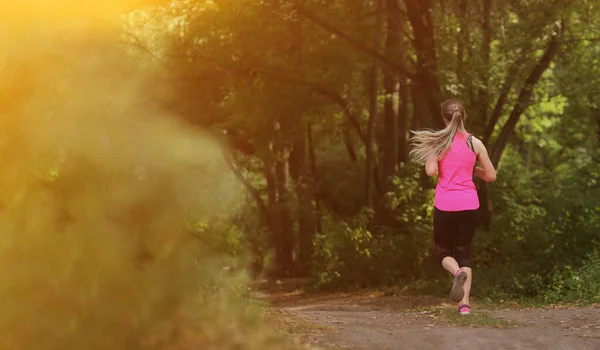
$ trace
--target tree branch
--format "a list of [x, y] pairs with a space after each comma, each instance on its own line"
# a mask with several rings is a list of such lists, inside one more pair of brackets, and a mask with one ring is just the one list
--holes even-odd
[[[255, 69], [251, 69], [229, 65], [229, 66], [221, 64], [220, 67], [226, 69], [251, 77], [261, 73], [264, 76], [280, 82], [283, 82], [306, 88], [310, 91], [329, 99], [341, 107], [350, 124], [359, 136], [366, 148], [367, 146], [367, 136], [363, 133], [358, 116], [354, 112], [351, 107], [351, 103], [338, 93], [319, 84], [306, 81], [295, 77], [285, 76], [276, 73]], [[380, 194], [381, 190], [378, 181], [380, 177], [378, 164], [375, 161], [373, 171], [373, 175], [377, 190]]]
[[369, 55], [378, 61], [395, 70], [405, 77], [414, 80], [414, 74], [407, 71], [403, 65], [396, 62], [391, 61], [382, 54], [344, 32], [302, 7], [297, 8], [298, 15], [306, 19], [329, 32], [334, 34], [341, 38], [353, 46], [357, 50]]
[[[255, 69], [242, 67], [234, 65], [222, 63], [216, 63], [211, 60], [204, 57], [195, 56], [192, 58], [200, 59], [211, 62], [221, 69], [238, 73], [247, 76], [252, 77], [259, 74], [277, 81], [288, 83], [303, 87], [317, 94], [327, 98], [341, 107], [348, 120], [359, 136], [362, 142], [366, 144], [366, 138], [361, 128], [358, 116], [351, 110], [351, 103], [338, 93], [327, 88], [319, 84], [302, 80], [298, 78], [282, 75], [264, 70]], [[135, 41], [128, 43], [145, 52], [155, 59], [160, 61], [160, 59], [156, 56], [146, 47], [132, 34], [126, 33], [132, 37]], [[196, 80], [196, 78], [192, 78], [191, 80]]]
[[556, 23], [557, 32], [553, 33], [551, 40], [549, 42], [545, 52], [529, 75], [520, 91], [517, 101], [512, 110], [506, 123], [503, 127], [497, 141], [494, 146], [491, 159], [494, 166], [497, 167], [504, 150], [507, 144], [508, 140], [520, 118], [523, 112], [528, 108], [534, 88], [544, 72], [547, 69], [559, 50], [561, 37], [563, 32], [563, 21]]
[[363, 143], [366, 143], [366, 137], [363, 132], [358, 117], [351, 108], [351, 103], [335, 91], [331, 90], [326, 87], [319, 84], [307, 81], [291, 76], [287, 76], [261, 69], [254, 69], [220, 63], [217, 66], [222, 69], [230, 71], [250, 77], [263, 76], [276, 81], [292, 84], [296, 86], [302, 87], [319, 95], [328, 99], [341, 107], [350, 124], [353, 127]]
[[526, 56], [524, 53], [520, 58], [512, 63], [508, 70], [507, 76], [504, 81], [489, 120], [483, 134], [482, 142], [487, 145], [489, 141], [496, 125], [501, 115], [505, 105], [508, 99], [508, 95], [513, 85], [517, 79], [519, 67], [524, 63]]
[[[351, 107], [351, 103], [338, 93], [319, 84], [303, 80], [295, 77], [287, 76], [264, 70], [247, 68], [229, 64], [221, 63], [217, 63], [204, 57], [196, 56], [194, 58], [204, 60], [213, 64], [219, 69], [234, 72], [249, 77], [253, 77], [257, 75], [262, 75], [276, 81], [292, 84], [304, 88], [330, 100], [342, 108], [344, 114], [366, 148], [367, 141], [366, 136], [362, 130], [359, 119]], [[146, 52], [157, 59], [149, 50], [139, 43], [138, 48]], [[379, 170], [377, 164], [375, 164], [374, 171], [374, 177], [379, 179]], [[185, 80], [195, 80], [198, 78], [188, 78]]]
[[259, 191], [255, 188], [253, 186], [247, 178], [243, 174], [236, 164], [232, 153], [224, 149], [222, 152], [224, 160], [236, 177], [242, 184], [246, 189], [254, 200], [258, 208], [259, 213], [259, 217], [262, 218], [264, 224], [268, 227], [271, 232], [274, 232], [267, 207], [260, 195]]

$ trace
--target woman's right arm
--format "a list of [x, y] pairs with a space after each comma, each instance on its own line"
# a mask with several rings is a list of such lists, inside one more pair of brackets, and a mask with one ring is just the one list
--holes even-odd
[[437, 175], [438, 173], [438, 162], [437, 158], [432, 158], [428, 159], [425, 165], [425, 169], [428, 176], [433, 177]]
[[475, 176], [476, 176], [487, 182], [494, 182], [496, 179], [496, 171], [490, 159], [486, 148], [484, 144], [477, 138], [473, 137], [473, 143], [474, 149], [481, 167], [476, 167], [474, 171]]

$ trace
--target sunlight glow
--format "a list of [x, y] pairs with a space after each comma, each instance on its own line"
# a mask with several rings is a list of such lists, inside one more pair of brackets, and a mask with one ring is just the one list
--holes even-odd
[[130, 11], [148, 5], [168, 4], [169, 0], [62, 0], [24, 0], [17, 2], [6, 0], [0, 0], [0, 20], [5, 25], [20, 27], [52, 24], [67, 25], [72, 21], [91, 20], [89, 19], [99, 18], [119, 12]]

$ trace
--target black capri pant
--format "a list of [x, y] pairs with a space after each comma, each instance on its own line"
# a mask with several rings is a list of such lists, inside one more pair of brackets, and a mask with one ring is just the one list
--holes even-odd
[[458, 263], [460, 267], [471, 267], [471, 259], [470, 255], [471, 245], [475, 232], [478, 226], [478, 210], [471, 210], [452, 212], [443, 211], [436, 208], [434, 210], [434, 237], [436, 257], [440, 263], [445, 257], [453, 257]]

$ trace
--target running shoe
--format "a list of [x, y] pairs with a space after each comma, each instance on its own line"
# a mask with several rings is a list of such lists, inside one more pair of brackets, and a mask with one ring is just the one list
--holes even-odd
[[465, 304], [458, 306], [458, 311], [460, 315], [469, 315], [471, 313], [470, 306], [466, 304]]
[[456, 273], [454, 277], [453, 286], [451, 292], [451, 297], [452, 301], [457, 302], [461, 301], [463, 299], [464, 295], [464, 285], [467, 279], [467, 273], [464, 271], [459, 269]]

